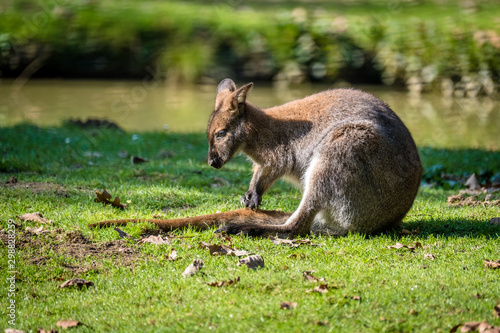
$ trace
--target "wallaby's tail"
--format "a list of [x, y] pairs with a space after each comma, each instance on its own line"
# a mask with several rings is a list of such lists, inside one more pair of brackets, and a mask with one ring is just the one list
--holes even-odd
[[244, 208], [236, 210], [212, 214], [185, 218], [171, 219], [130, 219], [112, 220], [89, 224], [89, 228], [116, 226], [122, 226], [131, 223], [148, 222], [156, 225], [161, 229], [165, 231], [190, 227], [201, 230], [214, 226], [220, 226], [229, 223], [247, 223], [280, 224], [284, 224], [288, 218], [292, 213], [276, 211], [253, 210]]

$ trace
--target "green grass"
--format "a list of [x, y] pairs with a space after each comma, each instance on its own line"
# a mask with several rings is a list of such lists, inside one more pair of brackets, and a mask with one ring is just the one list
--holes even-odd
[[[211, 169], [206, 162], [206, 138], [201, 134], [139, 133], [134, 141], [132, 134], [109, 130], [83, 130], [71, 127], [39, 128], [28, 124], [0, 129], [0, 182], [4, 183], [14, 176], [23, 184], [39, 184], [30, 188], [0, 184], [0, 219], [2, 228], [6, 228], [9, 218], [19, 223], [18, 215], [39, 211], [54, 223], [44, 228], [51, 230], [62, 229], [58, 235], [27, 236], [23, 229], [40, 225], [26, 221], [17, 232], [27, 246], [17, 248], [16, 279], [16, 329], [30, 330], [56, 328], [56, 321], [72, 319], [87, 324], [71, 330], [75, 332], [148, 331], [178, 332], [183, 331], [262, 332], [294, 331], [301, 332], [414, 332], [447, 331], [460, 322], [483, 320], [500, 327], [500, 319], [493, 316], [493, 307], [500, 302], [499, 270], [485, 269], [483, 259], [500, 260], [500, 226], [488, 224], [491, 218], [500, 216], [500, 207], [473, 207], [454, 208], [446, 205], [446, 198], [459, 190], [446, 190], [442, 187], [422, 188], [411, 211], [405, 219], [402, 228], [419, 231], [416, 235], [402, 236], [396, 231], [375, 236], [349, 235], [343, 238], [319, 236], [310, 237], [314, 244], [324, 244], [320, 247], [304, 245], [295, 249], [273, 244], [267, 239], [232, 237], [233, 246], [261, 255], [265, 262], [265, 268], [254, 271], [237, 266], [237, 257], [210, 256], [207, 250], [198, 247], [199, 241], [218, 242], [212, 230], [201, 232], [191, 230], [177, 231], [177, 235], [190, 237], [173, 239], [171, 245], [119, 243], [134, 250], [133, 255], [75, 257], [58, 249], [71, 242], [68, 233], [78, 231], [98, 245], [120, 239], [113, 229], [89, 230], [86, 224], [108, 219], [160, 216], [167, 217], [190, 216], [237, 208], [240, 196], [246, 191], [252, 170], [244, 157], [238, 156], [221, 170]], [[499, 173], [500, 153], [493, 151], [469, 150], [445, 150], [426, 146], [420, 150], [425, 169], [440, 163], [449, 173], [457, 175], [488, 170]], [[263, 208], [293, 210], [299, 203], [301, 193], [280, 181], [264, 197]], [[0, 274], [1, 288], [0, 328], [10, 327], [6, 313], [7, 247], [0, 246]], [[122, 202], [130, 201], [124, 211], [93, 202], [94, 191], [104, 189], [121, 198]], [[315, 276], [325, 278], [330, 288], [326, 294], [306, 292], [321, 283], [306, 282], [301, 272], [313, 270]], [[82, 277], [95, 285], [84, 289], [57, 289], [63, 279]], [[190, 278], [180, 277], [185, 268], [196, 258], [204, 260], [203, 273]], [[117, 155], [121, 150], [150, 159], [148, 163], [135, 165]], [[137, 239], [151, 225], [141, 224], [121, 228]], [[217, 288], [204, 283], [237, 278], [241, 281], [233, 286]], [[398, 242], [409, 245], [419, 242], [426, 248], [414, 250], [387, 248]], [[174, 247], [178, 252], [179, 260], [170, 263], [165, 257]], [[280, 310], [280, 302], [297, 302], [296, 309]], [[225, 179], [229, 184], [215, 187], [218, 178]], [[36, 264], [37, 257], [44, 257], [44, 264]], [[426, 259], [424, 254], [434, 254], [435, 260]]]

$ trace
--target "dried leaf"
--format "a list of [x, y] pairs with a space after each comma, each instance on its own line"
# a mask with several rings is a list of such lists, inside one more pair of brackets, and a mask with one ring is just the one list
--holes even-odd
[[111, 203], [112, 206], [117, 207], [122, 207], [122, 203], [121, 205], [120, 200], [118, 197], [115, 197], [113, 201]]
[[405, 236], [419, 234], [420, 232], [419, 228], [415, 229], [411, 231], [406, 229], [402, 229], [399, 233], [400, 235]]
[[500, 260], [495, 261], [486, 259], [485, 261], [484, 259], [484, 264], [485, 268], [498, 269], [500, 268]]
[[170, 261], [174, 261], [180, 258], [177, 258], [177, 251], [172, 248], [171, 251], [171, 253], [167, 256], [167, 260]]
[[394, 248], [395, 249], [406, 248], [412, 251], [418, 248], [423, 248], [422, 244], [419, 242], [417, 242], [413, 245], [408, 246], [401, 244], [403, 243], [396, 243], [395, 245], [389, 246], [387, 247], [390, 249]]
[[227, 249], [222, 246], [222, 245], [213, 244], [208, 247], [208, 248], [210, 255], [226, 255], [229, 253]]
[[119, 198], [115, 197], [113, 201], [109, 200], [113, 197], [105, 190], [103, 190], [102, 193], [98, 191], [95, 191], [96, 197], [95, 199], [94, 197], [94, 202], [99, 203], [103, 203], [103, 205], [107, 205], [109, 204], [113, 206], [114, 207], [122, 209], [122, 210], [126, 208], [126, 204], [121, 203]]
[[28, 213], [24, 214], [19, 218], [23, 221], [27, 221], [38, 222], [45, 224], [52, 224], [52, 220], [49, 220], [43, 217], [41, 213], [37, 212], [33, 212], [35, 213]]
[[304, 279], [311, 282], [322, 282], [326, 280], [323, 278], [317, 278], [317, 277], [312, 275], [311, 273], [315, 272], [313, 271], [304, 271], [303, 274]]
[[473, 173], [466, 182], [465, 185], [469, 190], [481, 190], [481, 185], [479, 182], [475, 173]]
[[259, 255], [253, 255], [248, 257], [240, 259], [237, 265], [240, 266], [244, 264], [248, 267], [255, 270], [256, 269], [259, 267], [264, 267], [264, 262], [261, 256]]
[[195, 259], [185, 270], [182, 274], [183, 277], [189, 277], [197, 273], [202, 269], [204, 264], [202, 260], [200, 259]]
[[224, 232], [222, 233], [217, 233], [214, 235], [215, 237], [220, 239], [229, 243], [229, 246], [233, 246], [231, 237], [226, 234]]
[[407, 247], [411, 250], [421, 248], [423, 248], [422, 244], [419, 242], [417, 242], [412, 246]]
[[80, 289], [84, 286], [90, 287], [90, 286], [94, 285], [93, 282], [78, 278], [75, 278], [68, 280], [63, 283], [59, 286], [60, 289], [68, 287], [76, 287]]
[[37, 331], [37, 333], [57, 333], [59, 332], [55, 329], [45, 330], [47, 329], [38, 328]]
[[293, 247], [297, 247], [301, 245], [322, 246], [325, 244], [313, 244], [311, 240], [307, 239], [302, 240], [300, 239], [292, 239], [294, 240], [287, 239], [283, 239], [272, 236], [268, 238], [275, 244], [278, 245], [285, 244], [283, 245], [288, 245], [293, 248]]
[[285, 301], [287, 302], [281, 302], [280, 307], [282, 309], [291, 309], [296, 308], [297, 304], [296, 302], [291, 302]]
[[119, 236], [122, 238], [128, 238], [132, 240], [137, 242], [138, 240], [134, 238], [127, 233], [117, 227], [115, 227], [114, 230], [118, 232]]
[[494, 317], [496, 318], [500, 318], [500, 304], [499, 304], [495, 306], [493, 311], [494, 313]]
[[328, 285], [326, 284], [322, 284], [319, 286], [317, 286], [312, 289], [313, 290], [309, 290], [305, 291], [308, 293], [310, 292], [327, 293], [328, 291]]
[[163, 245], [164, 244], [170, 244], [169, 240], [167, 239], [163, 239], [160, 235], [154, 236], [156, 235], [150, 235], [149, 237], [139, 240], [138, 243], [147, 243]]
[[204, 248], [209, 249], [209, 248], [212, 244], [205, 242], [201, 241], [199, 244], [198, 248], [201, 248], [199, 249]]
[[463, 332], [471, 332], [475, 331], [484, 332], [486, 329], [491, 328], [493, 327], [486, 322], [484, 321], [482, 322], [472, 322], [464, 323], [464, 325], [462, 326], [460, 331]]
[[221, 287], [234, 285], [240, 281], [240, 278], [238, 277], [233, 280], [230, 279], [226, 281], [226, 280], [215, 282], [209, 283], [205, 283], [208, 285], [214, 287]]
[[480, 333], [500, 333], [500, 327], [495, 327], [484, 321], [481, 322], [477, 321], [476, 322], [472, 322], [462, 323], [459, 324], [454, 326], [450, 331], [450, 333], [453, 333], [457, 331], [460, 326], [462, 326], [460, 330], [460, 332], [473, 332], [477, 331]]
[[[112, 195], [110, 194], [105, 190], [101, 191], [103, 192], [95, 191], [95, 193], [97, 198], [94, 200], [96, 202], [105, 202], [110, 201], [108, 200], [112, 198]], [[97, 199], [100, 201], [96, 201], [96, 199]]]
[[329, 322], [325, 320], [326, 321], [316, 321], [316, 325], [321, 326], [326, 326], [330, 323]]
[[244, 250], [238, 250], [236, 249], [234, 250], [229, 254], [237, 257], [246, 256], [244, 255], [249, 255], [252, 253]]
[[13, 176], [9, 178], [9, 180], [4, 183], [7, 184], [14, 184], [18, 183], [18, 181], [17, 177]]
[[76, 327], [80, 325], [84, 325], [81, 322], [73, 320], [67, 320], [63, 321], [58, 321], [56, 324], [56, 326], [60, 327], [63, 329], [74, 327]]
[[406, 248], [408, 247], [400, 243], [395, 243], [397, 244], [387, 247], [390, 249], [392, 248], [397, 249], [402, 248]]
[[430, 259], [431, 261], [435, 260], [435, 255], [431, 254], [425, 254], [424, 257], [424, 259]]
[[352, 296], [344, 295], [343, 297], [347, 299], [348, 298], [353, 300], [357, 300], [360, 301], [361, 299], [361, 297], [359, 296]]
[[243, 250], [234, 249], [224, 244], [212, 244], [204, 242], [200, 242], [200, 243], [199, 247], [208, 249], [211, 255], [231, 255], [239, 257], [242, 256], [248, 255], [251, 253], [250, 252]]
[[497, 218], [491, 218], [489, 222], [490, 224], [499, 225], [500, 225], [500, 217], [495, 217]]
[[4, 333], [25, 333], [25, 331], [17, 329], [9, 328], [7, 329], [6, 330], [5, 328]]
[[139, 164], [148, 162], [148, 160], [141, 157], [135, 156], [131, 156], [130, 160], [131, 162], [131, 164]]
[[450, 329], [450, 333], [455, 333], [458, 329], [461, 325], [462, 326], [463, 323], [459, 323], [461, 324], [458, 324], [454, 326]]
[[283, 244], [293, 246], [293, 241], [288, 239], [281, 239], [276, 237], [272, 237], [272, 236], [268, 238], [272, 241], [271, 242], [277, 245], [279, 245]]
[[28, 226], [29, 227], [26, 227], [25, 231], [39, 235], [40, 234], [47, 233], [51, 232], [48, 230], [43, 230], [43, 226], [41, 226], [38, 228], [32, 228]]

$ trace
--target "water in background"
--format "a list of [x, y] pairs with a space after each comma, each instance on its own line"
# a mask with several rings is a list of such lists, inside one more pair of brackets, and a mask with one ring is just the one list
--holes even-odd
[[[58, 126], [66, 119], [83, 119], [91, 118], [108, 119], [116, 123], [125, 130], [133, 132], [149, 131], [204, 132], [208, 118], [213, 108], [216, 84], [204, 85], [170, 86], [154, 81], [33, 80], [22, 82], [0, 80], [0, 126], [9, 126], [24, 122], [28, 122], [42, 126]], [[419, 96], [381, 86], [355, 86], [357, 88], [369, 91], [389, 104], [402, 119], [410, 130], [419, 146], [426, 146], [456, 148], [461, 147], [499, 149], [500, 143], [500, 100], [490, 98], [458, 98], [444, 97], [439, 93], [426, 93]], [[263, 108], [281, 104], [332, 87], [324, 85], [304, 85], [287, 89], [279, 89], [266, 84], [257, 83], [248, 98], [254, 104]]]

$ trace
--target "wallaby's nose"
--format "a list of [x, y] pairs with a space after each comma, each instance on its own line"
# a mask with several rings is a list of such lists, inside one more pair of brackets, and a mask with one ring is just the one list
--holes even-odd
[[221, 160], [217, 157], [213, 158], [209, 157], [208, 162], [211, 167], [218, 169], [222, 167], [222, 165]]
[[213, 147], [210, 147], [208, 153], [208, 164], [212, 167], [217, 169], [221, 168], [224, 163], [222, 161], [219, 155]]

